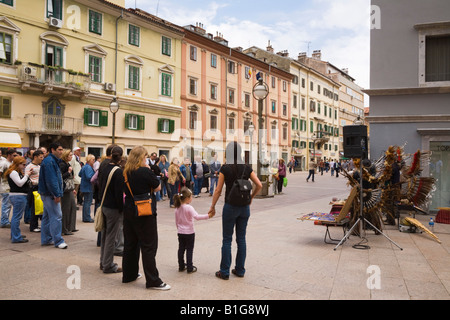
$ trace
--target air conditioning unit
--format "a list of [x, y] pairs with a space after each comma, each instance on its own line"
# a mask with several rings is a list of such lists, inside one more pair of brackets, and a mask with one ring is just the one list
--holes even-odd
[[37, 74], [37, 68], [28, 66], [24, 66], [23, 69], [24, 74], [25, 74], [30, 77], [34, 77], [35, 78]]
[[49, 22], [48, 20], [49, 26], [57, 28], [62, 28], [62, 24], [63, 24], [62, 20], [52, 17], [49, 17]]
[[104, 88], [105, 91], [115, 91], [116, 85], [113, 83], [107, 83], [109, 82], [105, 83]]

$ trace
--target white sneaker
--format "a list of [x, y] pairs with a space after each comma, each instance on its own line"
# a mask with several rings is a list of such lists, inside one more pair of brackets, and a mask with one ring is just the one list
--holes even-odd
[[69, 246], [64, 242], [62, 243], [61, 244], [57, 246], [57, 248], [64, 249], [65, 249]]
[[161, 285], [154, 287], [149, 287], [149, 289], [158, 290], [166, 291], [167, 290], [171, 289], [171, 286], [165, 283], [162, 283]]

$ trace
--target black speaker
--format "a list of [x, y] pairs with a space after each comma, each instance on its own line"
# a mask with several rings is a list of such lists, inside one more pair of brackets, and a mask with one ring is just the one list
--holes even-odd
[[367, 134], [367, 126], [363, 125], [349, 125], [343, 127], [343, 136], [344, 158], [356, 158], [367, 159], [368, 155]]

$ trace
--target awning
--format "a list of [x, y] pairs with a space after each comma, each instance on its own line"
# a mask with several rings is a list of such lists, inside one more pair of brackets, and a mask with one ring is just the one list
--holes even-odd
[[4, 132], [0, 132], [0, 147], [20, 148], [22, 147], [22, 143], [20, 135], [18, 133]]

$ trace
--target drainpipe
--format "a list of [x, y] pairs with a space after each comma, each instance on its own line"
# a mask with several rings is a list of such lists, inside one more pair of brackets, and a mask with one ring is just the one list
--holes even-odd
[[116, 30], [115, 49], [115, 81], [114, 79], [115, 86], [114, 95], [116, 98], [117, 94], [117, 68], [118, 50], [118, 21], [123, 18], [123, 10], [122, 8], [121, 14], [116, 20]]

